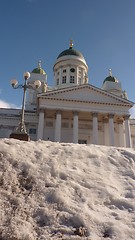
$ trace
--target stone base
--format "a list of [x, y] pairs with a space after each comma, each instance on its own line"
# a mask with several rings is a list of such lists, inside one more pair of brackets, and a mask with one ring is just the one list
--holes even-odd
[[9, 137], [12, 138], [24, 141], [30, 141], [30, 136], [26, 133], [11, 133]]

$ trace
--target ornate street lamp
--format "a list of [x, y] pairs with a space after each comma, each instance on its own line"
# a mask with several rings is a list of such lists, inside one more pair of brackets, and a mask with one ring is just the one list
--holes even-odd
[[25, 80], [24, 84], [19, 84], [18, 86], [18, 81], [15, 79], [11, 80], [11, 84], [14, 89], [22, 88], [23, 90], [23, 94], [22, 109], [21, 120], [18, 125], [18, 126], [14, 132], [10, 134], [10, 138], [13, 138], [21, 140], [28, 141], [30, 140], [30, 138], [26, 130], [24, 118], [25, 108], [26, 95], [26, 91], [28, 88], [35, 89], [39, 88], [41, 86], [41, 82], [39, 80], [35, 80], [34, 83], [34, 85], [32, 85], [29, 83], [27, 83], [27, 81], [30, 77], [30, 73], [29, 72], [25, 72], [23, 76], [24, 76], [24, 80]]

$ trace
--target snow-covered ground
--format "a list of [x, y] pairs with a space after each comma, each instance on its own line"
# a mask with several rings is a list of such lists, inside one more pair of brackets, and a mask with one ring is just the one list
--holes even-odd
[[76, 240], [80, 239], [95, 240], [107, 239], [124, 240], [135, 240], [135, 149], [121, 148], [90, 145], [55, 143], [42, 141], [34, 142], [25, 142], [12, 139], [2, 139], [0, 142], [0, 240], [54, 240], [58, 239], [65, 240]]

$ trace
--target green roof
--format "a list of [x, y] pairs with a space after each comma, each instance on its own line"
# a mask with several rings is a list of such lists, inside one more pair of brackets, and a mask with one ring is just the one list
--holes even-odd
[[83, 55], [82, 54], [82, 53], [77, 50], [76, 50], [71, 47], [70, 48], [63, 51], [58, 55], [57, 59], [61, 57], [70, 55], [77, 56], [84, 59]]
[[34, 73], [41, 74], [45, 75], [46, 74], [44, 70], [41, 68], [36, 68], [31, 72]]
[[41, 68], [41, 61], [38, 61], [38, 67], [33, 70], [32, 73], [42, 74], [45, 75], [47, 73], [44, 71], [45, 70]]
[[108, 81], [109, 82], [116, 82], [117, 84], [118, 80], [114, 77], [112, 76], [108, 76], [108, 78], [107, 76], [103, 82], [104, 83]]

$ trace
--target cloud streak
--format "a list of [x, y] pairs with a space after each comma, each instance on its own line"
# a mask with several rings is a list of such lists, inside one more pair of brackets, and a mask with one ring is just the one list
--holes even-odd
[[0, 108], [18, 108], [15, 104], [9, 103], [5, 101], [1, 100], [0, 101]]

